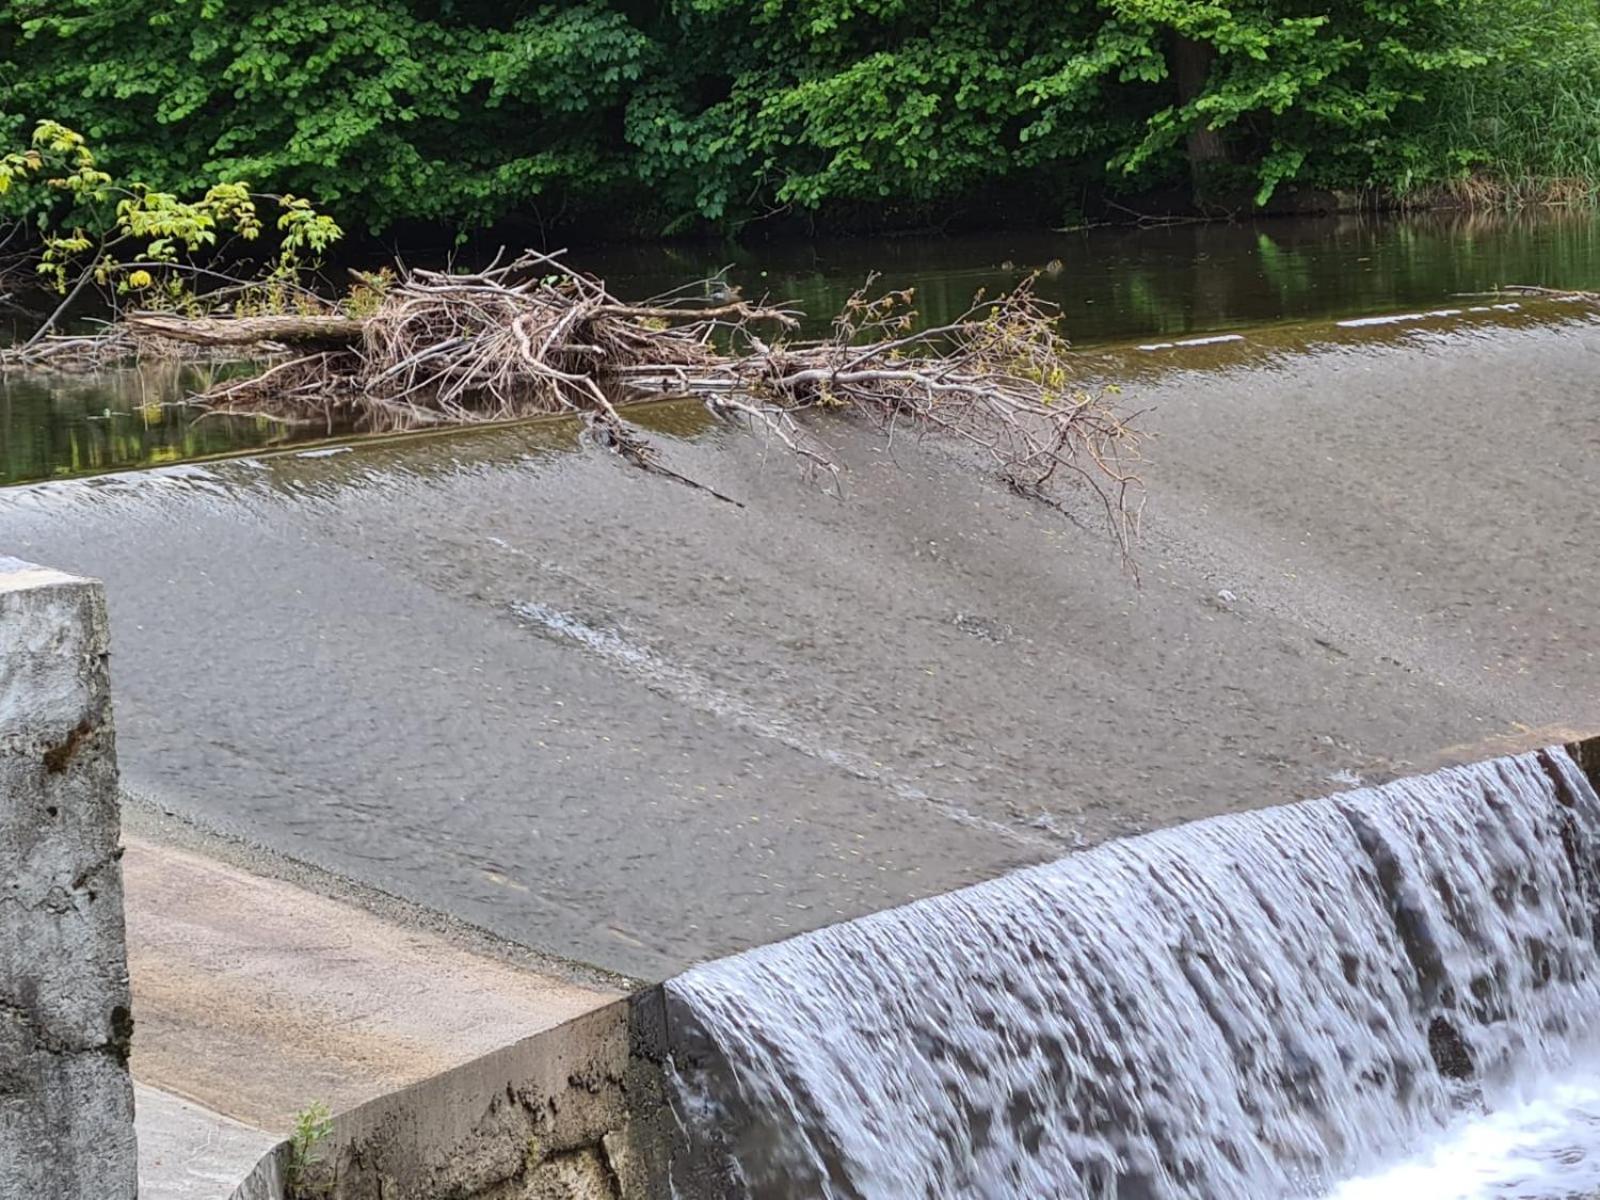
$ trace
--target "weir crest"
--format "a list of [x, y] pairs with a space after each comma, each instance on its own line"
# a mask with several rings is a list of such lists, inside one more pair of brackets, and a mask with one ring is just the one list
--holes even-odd
[[[1565, 750], [1552, 749], [1264, 811], [1225, 816], [1105, 845], [979, 885], [697, 967], [667, 984], [677, 1110], [694, 1148], [675, 1167], [680, 1194], [869, 1200], [975, 1197], [1084, 1200], [1245, 1200], [1384, 1195], [1385, 1173], [1435, 1154], [1464, 1169], [1451, 1141], [1533, 1110], [1541, 1134], [1499, 1154], [1529, 1158], [1482, 1168], [1485, 1197], [1600, 1195], [1600, 1090], [1557, 1082], [1586, 1063], [1600, 1018], [1600, 799]], [[1428, 1186], [1413, 1181], [1394, 1193], [1420, 1200]]]

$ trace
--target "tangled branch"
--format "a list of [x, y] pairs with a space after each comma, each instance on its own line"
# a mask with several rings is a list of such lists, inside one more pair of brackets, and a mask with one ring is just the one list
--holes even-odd
[[[976, 454], [1015, 492], [1073, 516], [1072, 494], [1088, 488], [1125, 557], [1138, 530], [1140, 434], [1101, 394], [1078, 387], [1056, 309], [1036, 297], [1031, 278], [1009, 293], [979, 300], [954, 322], [921, 328], [911, 291], [874, 292], [872, 279], [849, 298], [824, 339], [786, 341], [800, 326], [796, 309], [736, 300], [707, 304], [680, 292], [637, 305], [621, 302], [597, 279], [566, 266], [557, 254], [530, 253], [471, 275], [410, 270], [387, 287], [370, 317], [255, 318], [262, 335], [306, 348], [258, 376], [212, 389], [199, 399], [215, 411], [269, 413], [282, 419], [372, 430], [395, 430], [561, 413], [582, 415], [597, 439], [640, 466], [674, 476], [618, 411], [625, 401], [672, 394], [695, 395], [715, 412], [759, 427], [812, 469], [839, 480], [839, 467], [806, 427], [807, 412], [840, 409], [867, 418], [892, 441], [902, 430], [941, 437]], [[185, 323], [134, 314], [127, 323], [134, 332], [211, 344], [240, 337], [246, 319]]]
[[982, 298], [950, 324], [919, 329], [911, 291], [873, 294], [871, 280], [847, 300], [827, 340], [771, 347], [745, 329], [746, 353], [719, 359], [711, 370], [693, 373], [645, 367], [628, 372], [631, 379], [702, 394], [713, 410], [738, 414], [759, 425], [808, 463], [837, 474], [837, 468], [809, 442], [794, 415], [811, 409], [846, 409], [870, 419], [892, 440], [899, 429], [942, 434], [977, 452], [1013, 491], [1073, 516], [1063, 483], [1084, 484], [1096, 498], [1125, 556], [1136, 536], [1141, 494], [1137, 470], [1139, 436], [1130, 417], [1119, 414], [1101, 394], [1074, 386], [1068, 344], [1059, 332], [1058, 311], [1035, 296], [1031, 278], [999, 298]]

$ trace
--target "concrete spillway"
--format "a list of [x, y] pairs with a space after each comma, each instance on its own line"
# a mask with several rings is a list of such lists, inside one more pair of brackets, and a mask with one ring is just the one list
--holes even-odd
[[1097, 366], [1149, 420], [1155, 439], [1137, 587], [1103, 537], [1022, 501], [931, 441], [884, 448], [876, 432], [833, 422], [822, 431], [850, 471], [842, 503], [750, 436], [709, 421], [699, 405], [649, 411], [673, 468], [747, 501], [743, 510], [562, 441], [571, 431], [528, 425], [63, 483], [0, 490], [0, 542], [9, 552], [104, 580], [118, 644], [116, 673], [125, 783], [161, 807], [553, 953], [655, 981], [714, 957], [966, 885], [1115, 836], [1568, 740], [1600, 727], [1593, 513], [1600, 508], [1600, 437], [1580, 417], [1593, 405], [1600, 322], [1566, 309], [1537, 318], [1342, 331], [1256, 334], [1245, 344], [1134, 353]]
[[1327, 1195], [1565, 1197], [1600, 1191], [1600, 1093], [1553, 1082], [1583, 1060], [1600, 1020], [1600, 799], [1566, 752], [1555, 749], [1125, 840], [1017, 874], [695, 968], [666, 986], [677, 1034], [679, 1107], [705, 1153], [685, 1170], [682, 1192], [779, 1198], [1068, 1197], [1089, 1200], [1276, 1200]]

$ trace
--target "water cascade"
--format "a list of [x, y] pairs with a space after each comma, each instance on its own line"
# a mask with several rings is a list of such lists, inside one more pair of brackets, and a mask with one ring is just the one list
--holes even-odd
[[1581, 1074], [1600, 1020], [1600, 800], [1565, 750], [1548, 750], [1265, 811], [1226, 816], [1114, 843], [960, 891], [710, 963], [668, 983], [678, 1113], [696, 1149], [675, 1167], [680, 1194], [869, 1200], [999, 1197], [1105, 1200], [1286, 1200], [1299, 1197], [1600, 1196], [1600, 1073]]

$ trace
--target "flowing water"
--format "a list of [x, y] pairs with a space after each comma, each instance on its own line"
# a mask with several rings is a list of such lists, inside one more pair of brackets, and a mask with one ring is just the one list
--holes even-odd
[[1590, 1057], [1600, 1015], [1600, 799], [1566, 753], [1554, 749], [1257, 813], [1223, 817], [1101, 846], [1048, 865], [695, 968], [666, 985], [676, 1034], [679, 1112], [700, 1148], [677, 1180], [685, 1194], [858, 1198], [1055, 1197], [1103, 1200], [1281, 1200], [1293, 1197], [1558, 1200], [1600, 1194], [1600, 1090]]
[[[1039, 294], [1062, 308], [1068, 333], [1080, 346], [1119, 341], [1167, 341], [1253, 325], [1433, 309], [1508, 283], [1583, 289], [1600, 287], [1600, 215], [1583, 211], [1503, 216], [1427, 215], [1402, 219], [1364, 217], [1316, 218], [945, 238], [858, 239], [777, 244], [614, 247], [573, 253], [574, 260], [604, 276], [621, 295], [646, 297], [715, 274], [747, 296], [770, 295], [794, 301], [816, 318], [812, 331], [820, 331], [869, 272], [879, 272], [882, 287], [915, 287], [919, 309], [931, 320], [951, 319], [970, 304], [976, 291], [1007, 289], [1035, 270]], [[121, 469], [258, 449], [341, 431], [292, 429], [270, 422], [205, 418], [178, 403], [205, 380], [158, 367], [77, 377], [0, 373], [0, 484]], [[11, 334], [29, 327], [19, 317]]]

